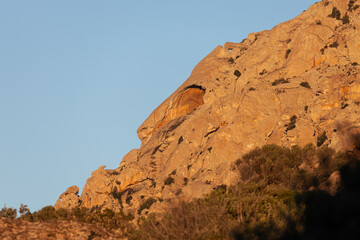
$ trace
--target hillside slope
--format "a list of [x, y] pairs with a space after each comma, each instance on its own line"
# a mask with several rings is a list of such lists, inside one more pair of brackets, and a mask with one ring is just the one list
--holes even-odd
[[120, 210], [137, 215], [164, 211], [168, 203], [175, 199], [190, 199], [202, 196], [222, 184], [229, 185], [239, 180], [238, 171], [234, 171], [234, 162], [251, 149], [269, 143], [274, 143], [285, 146], [313, 144], [319, 146], [326, 144], [336, 149], [352, 150], [353, 146], [342, 137], [360, 130], [360, 75], [359, 71], [360, 55], [360, 1], [330, 0], [316, 3], [296, 18], [280, 24], [273, 29], [251, 34], [242, 43], [227, 43], [223, 46], [218, 46], [195, 67], [190, 77], [170, 96], [158, 107], [138, 129], [138, 135], [142, 142], [141, 147], [130, 151], [124, 158], [117, 169], [109, 170], [102, 167], [92, 173], [83, 190], [81, 196], [78, 196], [79, 189], [74, 186], [61, 195], [54, 207], [59, 208], [71, 208], [79, 206], [89, 208], [110, 208], [116, 211]]
[[63, 221], [41, 222], [30, 222], [18, 219], [17, 220], [13, 220], [6, 218], [0, 217], [0, 238], [3, 240], [12, 240], [16, 239], [20, 240], [29, 239], [43, 240], [62, 239], [68, 239], [87, 240], [91, 239], [95, 240], [98, 239], [117, 240], [126, 239], [120, 234], [108, 229], [98, 227], [91, 224], [73, 222]]

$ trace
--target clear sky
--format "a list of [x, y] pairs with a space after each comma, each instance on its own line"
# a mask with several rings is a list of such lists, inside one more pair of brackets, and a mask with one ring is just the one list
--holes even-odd
[[272, 28], [279, 23], [295, 17], [312, 4], [315, 0], [284, 0], [230, 1], [199, 0], [169, 1], [75, 0], [0, 0], [0, 209], [5, 205], [17, 208], [22, 203], [27, 204], [33, 212], [47, 205], [54, 205], [59, 195], [72, 185], [83, 187], [91, 172], [104, 165], [111, 169], [117, 168], [123, 156], [131, 149], [141, 147], [136, 133], [137, 129], [153, 110], [187, 79], [195, 65], [218, 45], [223, 45], [226, 41], [239, 42], [250, 33]]

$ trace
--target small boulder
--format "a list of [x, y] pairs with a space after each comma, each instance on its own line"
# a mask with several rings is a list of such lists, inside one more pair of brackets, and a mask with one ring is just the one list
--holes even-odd
[[80, 199], [78, 194], [79, 192], [79, 188], [76, 186], [71, 186], [63, 193], [62, 193], [57, 201], [54, 206], [56, 210], [57, 209], [63, 208], [66, 209], [71, 209], [80, 205]]

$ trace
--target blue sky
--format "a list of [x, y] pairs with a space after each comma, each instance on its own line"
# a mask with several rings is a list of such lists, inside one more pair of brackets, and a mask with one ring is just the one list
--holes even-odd
[[217, 1], [209, 0], [175, 1], [67, 0], [56, 1], [42, 0], [0, 0], [0, 190], [0, 206], [17, 207], [23, 202], [33, 211], [55, 203], [59, 195], [72, 185], [77, 185], [82, 188], [92, 171], [105, 164], [110, 169], [117, 168], [123, 156], [131, 149], [141, 147], [135, 131], [154, 109], [187, 79], [195, 65], [218, 45], [223, 45], [226, 41], [239, 42], [250, 33], [272, 28], [279, 23], [290, 19], [298, 15], [316, 1], [263, 0], [251, 1]]

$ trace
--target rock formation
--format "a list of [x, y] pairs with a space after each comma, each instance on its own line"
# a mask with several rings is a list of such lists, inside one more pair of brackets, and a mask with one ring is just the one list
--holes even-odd
[[55, 205], [59, 208], [63, 208], [66, 209], [81, 205], [80, 204], [80, 201], [78, 193], [79, 193], [79, 188], [76, 186], [71, 186], [62, 194], [60, 196], [58, 200]]
[[360, 66], [360, 1], [336, 0], [324, 0], [315, 4], [294, 19], [280, 24], [272, 29], [250, 34], [248, 38], [239, 43], [226, 43], [224, 47], [218, 46], [195, 67], [190, 77], [170, 96], [159, 106], [152, 113], [139, 128], [137, 133], [142, 142], [141, 147], [130, 151], [124, 158], [116, 170], [107, 170], [102, 166], [91, 174], [79, 198], [76, 191], [68, 191], [68, 197], [61, 195], [61, 200], [56, 203], [55, 208], [82, 206], [88, 208], [98, 207], [129, 212], [135, 215], [163, 211], [167, 203], [175, 199], [190, 199], [199, 197], [222, 184], [230, 185], [240, 178], [234, 170], [234, 162], [251, 149], [270, 143], [287, 146], [313, 143], [318, 146], [326, 144], [336, 149], [352, 150], [354, 146], [345, 141], [344, 136], [359, 131], [360, 123]]

